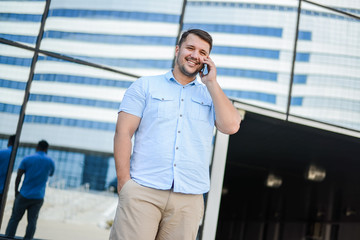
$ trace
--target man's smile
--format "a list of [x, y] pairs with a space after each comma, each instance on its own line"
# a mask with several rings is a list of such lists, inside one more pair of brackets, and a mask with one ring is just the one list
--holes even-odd
[[190, 66], [195, 66], [200, 65], [200, 62], [197, 61], [191, 58], [186, 58], [186, 60]]

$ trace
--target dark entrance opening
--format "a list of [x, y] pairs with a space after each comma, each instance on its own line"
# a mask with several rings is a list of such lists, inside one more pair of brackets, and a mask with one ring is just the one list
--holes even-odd
[[[247, 112], [244, 120], [238, 133], [230, 137], [228, 152], [216, 239], [223, 240], [305, 240], [315, 239], [332, 240], [360, 240], [360, 139], [264, 116]], [[326, 177], [321, 181], [310, 181], [306, 177], [310, 166], [316, 166], [326, 172]], [[281, 181], [281, 187], [269, 187], [265, 185], [269, 174], [277, 176]]]

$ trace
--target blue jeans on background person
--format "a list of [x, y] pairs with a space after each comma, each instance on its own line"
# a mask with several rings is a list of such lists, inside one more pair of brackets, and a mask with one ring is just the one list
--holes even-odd
[[24, 197], [19, 193], [16, 198], [14, 204], [12, 211], [12, 214], [8, 223], [5, 234], [8, 237], [14, 237], [19, 223], [23, 216], [26, 210], [28, 211], [27, 218], [28, 222], [24, 239], [29, 240], [33, 239], [34, 234], [36, 229], [36, 225], [39, 213], [40, 210], [43, 204], [44, 199], [28, 199]]

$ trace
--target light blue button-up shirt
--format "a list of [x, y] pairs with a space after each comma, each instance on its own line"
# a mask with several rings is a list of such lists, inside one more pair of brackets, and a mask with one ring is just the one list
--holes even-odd
[[119, 110], [137, 116], [141, 118], [140, 124], [135, 133], [135, 140], [130, 165], [130, 174], [132, 179], [143, 186], [164, 190], [173, 188], [174, 192], [179, 192], [189, 194], [201, 194], [209, 191], [210, 184], [209, 173], [209, 165], [212, 149], [212, 141], [215, 122], [215, 112], [211, 97], [206, 87], [196, 80], [184, 86], [178, 83], [170, 71], [164, 75], [145, 77], [140, 78], [129, 87], [124, 96]]

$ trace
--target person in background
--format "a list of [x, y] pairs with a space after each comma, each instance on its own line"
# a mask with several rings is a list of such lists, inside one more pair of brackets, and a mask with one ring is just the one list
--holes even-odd
[[11, 135], [8, 140], [7, 148], [5, 149], [0, 150], [0, 204], [1, 204], [5, 183], [8, 167], [11, 154], [12, 150], [15, 140], [15, 135]]
[[[239, 130], [241, 118], [239, 114], [218, 84], [215, 64], [209, 56], [212, 46], [212, 37], [205, 31], [198, 29], [192, 29], [183, 33], [181, 38], [175, 49], [175, 68], [163, 75], [143, 77], [135, 81], [126, 92], [120, 106], [114, 139], [114, 154], [118, 183], [119, 200], [116, 214], [110, 235], [110, 240], [190, 240], [196, 238], [200, 222], [203, 216], [204, 208], [203, 194], [209, 191], [210, 185], [209, 171], [214, 125], [220, 131], [226, 134], [234, 134]], [[131, 138], [135, 135], [133, 154], [131, 154], [132, 146]], [[199, 74], [202, 84], [195, 78]]]
[[[44, 139], [38, 142], [35, 154], [26, 157], [22, 160], [18, 169], [17, 176], [15, 182], [15, 199], [11, 215], [5, 234], [8, 237], [14, 237], [17, 229], [18, 224], [27, 210], [27, 218], [28, 222], [24, 239], [28, 240], [32, 239], [35, 233], [37, 221], [40, 209], [43, 204], [45, 193], [46, 184], [49, 176], [53, 176], [55, 169], [55, 165], [53, 160], [47, 156], [47, 152], [49, 145]], [[25, 173], [25, 176], [20, 191], [18, 190], [21, 179]]]

